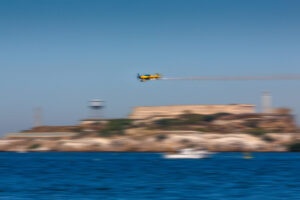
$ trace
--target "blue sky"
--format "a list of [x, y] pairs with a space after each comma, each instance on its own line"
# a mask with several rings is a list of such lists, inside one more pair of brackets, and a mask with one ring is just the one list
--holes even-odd
[[212, 81], [208, 82], [194, 81], [154, 81], [142, 84], [136, 81], [136, 73], [160, 73], [168, 77], [197, 76], [222, 76], [290, 74], [300, 74], [300, 24], [300, 2], [291, 0], [243, 0], [180, 0], [63, 0], [0, 0], [0, 102], [0, 134], [32, 127], [32, 108], [43, 107], [45, 125], [63, 125], [74, 124], [88, 115], [86, 106], [89, 100], [96, 98], [106, 100], [105, 117], [125, 117], [133, 106], [187, 104], [212, 104], [251, 103], [259, 105], [261, 92], [270, 90], [274, 97], [274, 107], [289, 107], [295, 110], [295, 114], [300, 115], [300, 96], [298, 92], [300, 81], [238, 81], [228, 82]]

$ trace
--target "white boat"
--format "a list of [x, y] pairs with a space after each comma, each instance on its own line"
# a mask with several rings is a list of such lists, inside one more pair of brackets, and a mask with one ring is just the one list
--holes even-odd
[[163, 156], [164, 158], [169, 159], [197, 159], [208, 158], [214, 153], [204, 150], [186, 149], [182, 149], [175, 153], [165, 153]]
[[28, 152], [24, 149], [20, 149], [15, 152], [19, 153], [26, 153]]

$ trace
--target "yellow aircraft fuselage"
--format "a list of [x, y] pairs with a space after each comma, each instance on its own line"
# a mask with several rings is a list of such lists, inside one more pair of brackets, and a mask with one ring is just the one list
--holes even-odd
[[147, 81], [148, 80], [154, 80], [162, 78], [161, 77], [161, 75], [157, 73], [157, 74], [152, 75], [150, 74], [142, 75], [138, 75], [138, 79], [139, 79], [143, 82]]

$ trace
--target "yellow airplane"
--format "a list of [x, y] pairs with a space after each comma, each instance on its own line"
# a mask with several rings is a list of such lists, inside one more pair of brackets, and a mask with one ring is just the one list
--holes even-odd
[[149, 74], [142, 75], [138, 74], [137, 77], [141, 82], [144, 82], [148, 80], [156, 80], [161, 78], [161, 75], [157, 73], [153, 75]]

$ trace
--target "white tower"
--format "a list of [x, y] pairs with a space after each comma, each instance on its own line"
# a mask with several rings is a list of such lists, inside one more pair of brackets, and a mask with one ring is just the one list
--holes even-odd
[[102, 110], [104, 106], [104, 102], [99, 99], [95, 99], [89, 102], [90, 115], [89, 117], [93, 119], [100, 119], [101, 117], [101, 110]]
[[38, 127], [42, 125], [42, 108], [38, 107], [33, 109], [34, 119], [34, 127]]
[[269, 114], [273, 113], [272, 112], [272, 97], [270, 93], [268, 92], [263, 92], [262, 97], [262, 113]]

